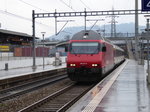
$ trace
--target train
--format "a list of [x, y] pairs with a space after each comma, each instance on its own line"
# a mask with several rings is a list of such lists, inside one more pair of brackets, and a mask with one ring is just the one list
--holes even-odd
[[99, 81], [111, 71], [114, 67], [118, 65], [125, 60], [124, 51], [124, 50], [117, 46], [113, 44], [107, 39], [102, 37], [98, 32], [91, 30], [83, 30], [73, 35], [72, 39], [69, 41], [68, 48], [66, 63], [67, 63], [67, 73], [69, 78], [73, 81], [84, 82]]

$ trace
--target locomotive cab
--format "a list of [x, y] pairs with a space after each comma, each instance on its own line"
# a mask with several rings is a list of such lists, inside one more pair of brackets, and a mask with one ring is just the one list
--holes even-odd
[[[93, 81], [97, 80], [97, 77], [93, 77], [94, 74], [97, 75], [100, 73], [101, 74], [102, 57], [101, 56], [103, 55], [99, 55], [102, 53], [102, 44], [97, 41], [79, 41], [75, 40], [77, 41], [71, 41], [69, 45], [67, 61], [67, 70], [68, 76], [69, 76], [71, 80], [80, 81], [80, 80], [83, 81], [88, 79], [85, 78], [89, 78], [88, 80], [92, 80], [93, 78]], [[104, 46], [103, 51], [107, 50], [106, 49]]]
[[[67, 57], [67, 73], [69, 78], [74, 81], [98, 81], [102, 79], [106, 74], [107, 73], [114, 68], [115, 62], [114, 56], [115, 56], [114, 52], [114, 48], [112, 43], [108, 41], [104, 40], [105, 39], [101, 37], [101, 35], [94, 31], [90, 30], [91, 31], [83, 31], [79, 32], [72, 37], [72, 40], [69, 41]], [[66, 50], [67, 52], [67, 47]]]
[[[92, 80], [94, 81], [100, 78], [98, 75], [100, 74], [102, 74], [101, 66], [103, 65], [102, 54], [104, 52], [106, 52], [106, 47], [107, 46], [103, 45], [103, 38], [97, 33], [93, 31], [81, 31], [73, 36], [69, 43], [68, 49], [67, 64], [67, 71], [68, 75], [71, 80], [80, 81], [87, 81], [86, 77], [87, 78], [90, 78], [87, 80]], [[97, 76], [98, 77], [93, 77], [93, 75], [97, 75]]]

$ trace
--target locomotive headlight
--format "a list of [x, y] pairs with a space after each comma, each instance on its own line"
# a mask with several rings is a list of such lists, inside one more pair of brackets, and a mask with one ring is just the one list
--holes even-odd
[[96, 66], [95, 67], [99, 65], [97, 64], [92, 64], [92, 66]]
[[70, 66], [76, 66], [76, 64], [70, 64]]

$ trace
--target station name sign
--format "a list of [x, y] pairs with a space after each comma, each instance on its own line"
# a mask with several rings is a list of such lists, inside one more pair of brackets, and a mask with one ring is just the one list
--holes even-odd
[[150, 11], [150, 0], [141, 0], [142, 6], [142, 11]]

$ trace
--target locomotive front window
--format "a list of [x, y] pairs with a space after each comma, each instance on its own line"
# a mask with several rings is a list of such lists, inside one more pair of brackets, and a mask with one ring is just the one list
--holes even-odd
[[100, 44], [97, 42], [73, 42], [70, 47], [70, 52], [73, 54], [97, 54], [98, 53], [100, 49], [98, 48], [100, 48]]

